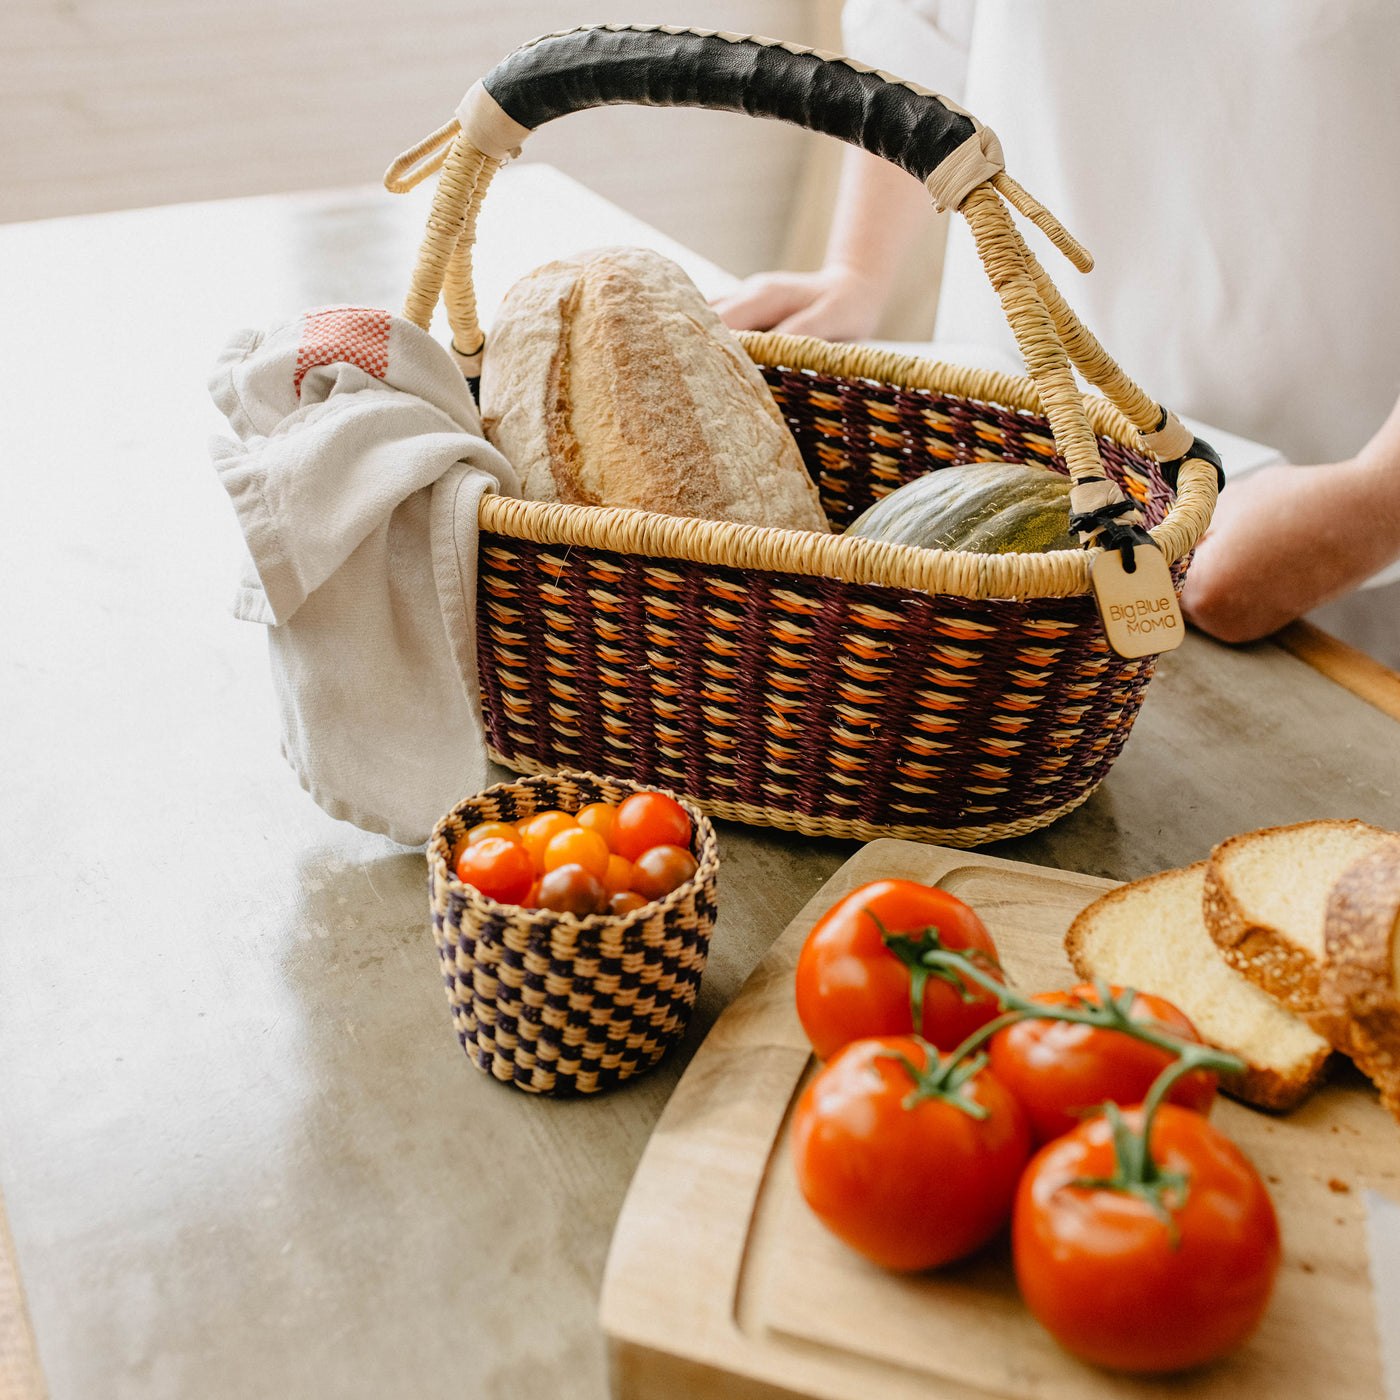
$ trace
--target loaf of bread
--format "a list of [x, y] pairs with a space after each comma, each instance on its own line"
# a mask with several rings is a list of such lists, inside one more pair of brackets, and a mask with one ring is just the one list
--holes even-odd
[[1319, 980], [1325, 952], [1324, 918], [1330, 892], [1345, 870], [1389, 837], [1386, 831], [1357, 820], [1320, 820], [1244, 833], [1222, 842], [1212, 850], [1205, 877], [1204, 909], [1207, 928], [1227, 962], [1288, 1009], [1308, 1018], [1319, 1013]]
[[681, 268], [657, 253], [635, 248], [603, 248], [542, 266], [513, 285], [488, 338], [480, 383], [485, 434], [518, 470], [526, 500], [638, 508], [671, 515], [822, 532], [830, 529], [797, 447], [760, 373]]
[[1390, 837], [1344, 871], [1330, 893], [1325, 911], [1325, 950], [1319, 977], [1319, 1011], [1313, 1019], [1315, 1026], [1352, 1059], [1380, 1090], [1383, 1105], [1400, 1120], [1400, 838]]
[[1065, 948], [1078, 974], [1163, 996], [1186, 1014], [1205, 1041], [1246, 1061], [1245, 1074], [1221, 1084], [1228, 1092], [1258, 1106], [1281, 1111], [1297, 1106], [1321, 1081], [1330, 1048], [1328, 1041], [1226, 963], [1206, 928], [1202, 908], [1206, 861], [1170, 871], [1115, 889], [1088, 907], [1075, 919], [1066, 936]]

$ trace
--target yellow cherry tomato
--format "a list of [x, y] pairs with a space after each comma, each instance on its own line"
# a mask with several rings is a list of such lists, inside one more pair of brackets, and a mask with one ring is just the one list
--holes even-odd
[[521, 844], [520, 832], [515, 825], [500, 821], [489, 821], [477, 825], [469, 830], [463, 844], [469, 846], [487, 838], [499, 838]]
[[596, 832], [577, 826], [560, 830], [548, 840], [543, 856], [545, 872], [570, 864], [580, 865], [595, 879], [602, 880], [608, 869], [610, 854], [606, 841]]
[[633, 863], [620, 856], [610, 854], [606, 870], [601, 879], [609, 896], [631, 890], [634, 871]]
[[612, 835], [617, 809], [614, 805], [604, 802], [597, 802], [582, 807], [577, 814], [576, 819], [579, 826], [597, 833], [611, 846]]
[[559, 833], [577, 827], [572, 815], [556, 810], [550, 810], [539, 813], [520, 823], [520, 840], [529, 854], [537, 872], [542, 874], [545, 870], [544, 859], [545, 849], [551, 839]]

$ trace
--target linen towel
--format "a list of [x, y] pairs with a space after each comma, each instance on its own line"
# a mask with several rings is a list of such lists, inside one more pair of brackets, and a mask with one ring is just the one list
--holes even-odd
[[478, 501], [485, 490], [519, 496], [517, 476], [505, 458], [485, 441], [471, 392], [446, 349], [414, 324], [372, 308], [334, 307], [309, 312], [265, 332], [240, 331], [221, 353], [210, 382], [211, 395], [239, 438], [212, 441], [212, 460], [232, 503], [248, 549], [248, 564], [233, 604], [235, 617], [266, 625], [285, 756], [308, 792], [328, 814], [408, 845], [423, 844], [438, 817], [486, 783], [487, 761], [476, 666], [475, 607]]

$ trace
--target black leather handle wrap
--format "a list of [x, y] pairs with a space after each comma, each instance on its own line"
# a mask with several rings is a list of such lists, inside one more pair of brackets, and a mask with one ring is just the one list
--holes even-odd
[[568, 113], [608, 104], [703, 107], [777, 119], [837, 137], [891, 161], [922, 180], [976, 131], [971, 118], [948, 110], [936, 99], [845, 63], [746, 38], [730, 39], [691, 32], [594, 28], [544, 38], [505, 57], [483, 80], [484, 87], [509, 116], [530, 130]]

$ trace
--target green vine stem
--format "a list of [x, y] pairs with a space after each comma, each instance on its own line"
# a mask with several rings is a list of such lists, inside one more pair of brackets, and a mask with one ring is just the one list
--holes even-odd
[[[864, 910], [878, 927], [884, 946], [906, 966], [910, 977], [910, 999], [913, 1034], [921, 1034], [925, 991], [929, 978], [934, 975], [947, 982], [957, 991], [964, 1002], [974, 1000], [966, 984], [955, 968], [947, 968], [924, 959], [928, 952], [952, 952], [942, 940], [937, 926], [931, 925], [910, 933], [891, 933], [872, 909]], [[958, 956], [983, 962], [1000, 973], [1000, 964], [980, 949], [966, 949]]]
[[1129, 1013], [1138, 992], [1129, 987], [1116, 999], [1103, 979], [1094, 980], [1099, 1003], [1082, 1002], [1079, 1006], [1057, 1007], [1035, 1002], [982, 971], [973, 961], [947, 948], [929, 949], [922, 957], [931, 966], [949, 970], [991, 992], [1005, 1009], [1003, 1015], [975, 1031], [951, 1053], [955, 1060], [973, 1052], [977, 1047], [1003, 1027], [1021, 1019], [1053, 1020], [1087, 1025], [1095, 1028], [1121, 1032], [1176, 1057], [1189, 1053], [1197, 1061], [1191, 1068], [1207, 1068], [1220, 1073], [1239, 1073], [1245, 1069], [1244, 1061], [1227, 1053], [1180, 1037], [1152, 1022], [1133, 1018]]
[[878, 1058], [894, 1059], [901, 1063], [914, 1082], [914, 1087], [901, 1102], [904, 1110], [911, 1110], [926, 1099], [941, 1098], [978, 1121], [985, 1120], [990, 1111], [963, 1092], [964, 1086], [984, 1068], [988, 1061], [987, 1055], [981, 1054], [958, 1061], [942, 1059], [936, 1047], [917, 1035], [913, 1038], [925, 1047], [926, 1067], [920, 1070], [903, 1052], [891, 1050], [879, 1052]]
[[[1079, 1188], [1115, 1191], [1136, 1196], [1147, 1204], [1167, 1228], [1172, 1249], [1179, 1247], [1180, 1235], [1172, 1212], [1184, 1203], [1189, 1187], [1187, 1174], [1164, 1171], [1151, 1152], [1151, 1134], [1158, 1109], [1178, 1079], [1198, 1068], [1207, 1067], [1204, 1055], [1187, 1053], [1164, 1068], [1154, 1081], [1142, 1106], [1138, 1129], [1131, 1128], [1117, 1104], [1110, 1102], [1103, 1106], [1111, 1130], [1115, 1155], [1115, 1170], [1111, 1176], [1102, 1178], [1073, 1178], [1069, 1184]], [[1198, 1046], [1195, 1050], [1204, 1051], [1210, 1048]]]
[[904, 934], [891, 934], [872, 912], [886, 946], [910, 968], [915, 1035], [922, 1029], [922, 994], [929, 976], [938, 976], [956, 985], [965, 1001], [971, 999], [969, 983], [993, 994], [1003, 1012], [965, 1038], [944, 1060], [929, 1046], [932, 1069], [919, 1070], [904, 1055], [895, 1053], [915, 1081], [915, 1088], [904, 1102], [908, 1109], [925, 1097], [943, 1097], [979, 1120], [987, 1113], [961, 1090], [988, 1062], [978, 1048], [1003, 1028], [1025, 1019], [1061, 1021], [1122, 1033], [1164, 1051], [1174, 1058], [1155, 1078], [1143, 1102], [1141, 1125], [1133, 1130], [1116, 1103], [1106, 1102], [1103, 1108], [1113, 1136], [1116, 1169], [1111, 1177], [1075, 1179], [1071, 1185], [1122, 1192], [1142, 1198], [1170, 1229], [1173, 1248], [1180, 1238], [1171, 1211], [1184, 1202], [1190, 1183], [1183, 1174], [1163, 1171], [1150, 1149], [1151, 1132], [1158, 1108], [1179, 1078], [1198, 1069], [1233, 1075], [1247, 1068], [1240, 1058], [1169, 1032], [1158, 1023], [1134, 1019], [1129, 1013], [1138, 992], [1128, 987], [1116, 999], [1105, 981], [1095, 978], [1098, 1004], [1082, 1000], [1075, 1006], [1058, 1007], [1032, 1001], [977, 964], [980, 959], [944, 946], [935, 927]]

